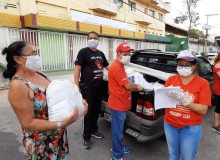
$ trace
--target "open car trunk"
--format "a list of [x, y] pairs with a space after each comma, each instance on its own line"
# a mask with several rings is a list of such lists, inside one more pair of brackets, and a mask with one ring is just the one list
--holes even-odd
[[[139, 105], [139, 112], [140, 110], [140, 105], [143, 105], [148, 102], [153, 105], [151, 106], [154, 108], [154, 90], [143, 90], [145, 91], [137, 92], [132, 92], [132, 107], [130, 111], [134, 113], [137, 116], [150, 120], [154, 120], [164, 115], [164, 111], [163, 109], [155, 111], [155, 109], [154, 111], [156, 114], [156, 116], [145, 116], [140, 114], [142, 113], [137, 112], [138, 110], [137, 105]], [[165, 84], [165, 80], [171, 75], [168, 73], [161, 72], [163, 73], [157, 76], [161, 78], [161, 75], [164, 75], [163, 80], [162, 80], [158, 78], [147, 74], [143, 74], [145, 80], [150, 83], [155, 87], [153, 88], [157, 88], [158, 84], [160, 87]], [[104, 105], [102, 105], [102, 110], [108, 113], [110, 113], [107, 105], [108, 99], [108, 97], [110, 93], [108, 89], [108, 82], [109, 81], [105, 80], [103, 82], [103, 98], [102, 98]], [[152, 72], [156, 70], [148, 68], [151, 70], [149, 71], [142, 71], [146, 73], [148, 72], [151, 73], [154, 75], [156, 74]], [[136, 71], [139, 71], [141, 74], [140, 70], [141, 71], [142, 68], [135, 68], [131, 67]], [[136, 65], [136, 66], [140, 67], [138, 66], [140, 65]], [[147, 67], [142, 67], [144, 68], [146, 68]], [[144, 104], [139, 104], [142, 103]], [[142, 110], [143, 112], [143, 107]], [[128, 68], [127, 66], [126, 68]], [[143, 66], [140, 66], [141, 67]]]

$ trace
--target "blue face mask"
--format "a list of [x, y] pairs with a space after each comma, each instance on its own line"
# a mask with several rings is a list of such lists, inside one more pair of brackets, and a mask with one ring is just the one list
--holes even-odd
[[90, 39], [89, 41], [88, 39], [88, 46], [94, 49], [96, 49], [98, 47], [99, 43], [99, 41], [94, 39]]

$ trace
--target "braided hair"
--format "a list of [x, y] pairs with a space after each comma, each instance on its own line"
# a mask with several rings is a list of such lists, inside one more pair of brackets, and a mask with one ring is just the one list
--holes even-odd
[[21, 56], [23, 51], [25, 47], [28, 42], [24, 41], [17, 41], [11, 44], [7, 47], [5, 47], [2, 51], [2, 55], [6, 55], [7, 67], [7, 68], [3, 73], [3, 77], [5, 78], [9, 78], [11, 80], [12, 78], [15, 74], [17, 70], [17, 64], [14, 60], [13, 57], [16, 56]]

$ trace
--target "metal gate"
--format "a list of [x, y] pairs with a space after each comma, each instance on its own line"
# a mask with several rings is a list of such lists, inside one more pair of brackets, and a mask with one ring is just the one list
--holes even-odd
[[[74, 34], [70, 34], [53, 32], [35, 30], [19, 29], [9, 28], [5, 28], [6, 36], [7, 46], [15, 41], [22, 40], [30, 42], [31, 44], [35, 46], [37, 53], [39, 53], [42, 59], [42, 65], [40, 69], [43, 71], [62, 70], [74, 69], [75, 67], [74, 62], [80, 49], [87, 47], [87, 36]], [[98, 49], [102, 51], [106, 55], [107, 60], [111, 60], [115, 59], [117, 54], [116, 49], [120, 43], [126, 42], [133, 48], [137, 50], [142, 49], [160, 49], [165, 52], [165, 44], [145, 42], [141, 41], [129, 40], [122, 39], [106, 38], [100, 37], [100, 43]]]

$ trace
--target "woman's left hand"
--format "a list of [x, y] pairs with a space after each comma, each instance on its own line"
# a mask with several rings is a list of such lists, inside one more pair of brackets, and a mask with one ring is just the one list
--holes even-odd
[[168, 96], [174, 98], [185, 106], [189, 105], [190, 104], [190, 100], [184, 95], [185, 94], [181, 92], [181, 93], [174, 91], [170, 91], [168, 94]]
[[85, 99], [82, 100], [84, 107], [83, 115], [81, 116], [85, 116], [87, 113], [88, 108], [88, 104]]

